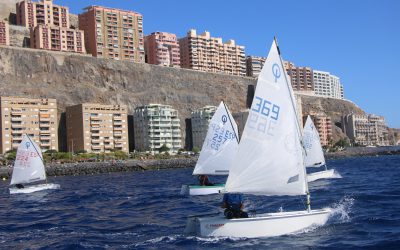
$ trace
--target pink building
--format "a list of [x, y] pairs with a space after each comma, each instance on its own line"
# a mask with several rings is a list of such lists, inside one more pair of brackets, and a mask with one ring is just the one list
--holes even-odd
[[0, 21], [0, 45], [8, 45], [9, 47], [10, 43], [9, 30], [9, 25], [7, 21]]
[[162, 32], [154, 32], [149, 35], [145, 37], [145, 44], [146, 62], [150, 64], [154, 64], [158, 65], [169, 66], [180, 67], [180, 55], [179, 46], [176, 35], [174, 34]]
[[108, 58], [118, 60], [126, 60], [134, 62], [144, 62], [145, 60], [144, 42], [143, 31], [143, 18], [141, 14], [131, 11], [122, 10], [97, 6], [91, 6], [86, 8], [86, 12], [79, 15], [79, 28], [85, 32], [85, 44], [87, 51], [95, 57]]
[[45, 25], [58, 26], [66, 28], [70, 28], [69, 17], [69, 11], [67, 7], [60, 6], [54, 5], [52, 0], [40, 0], [40, 2], [33, 2], [30, 0], [24, 0], [16, 4], [17, 24], [25, 27], [32, 28], [40, 24]]
[[39, 25], [31, 29], [31, 36], [30, 34], [31, 42], [31, 48], [58, 51], [71, 52], [82, 53], [86, 53], [84, 42], [84, 31], [80, 30], [58, 27], [43, 25]]

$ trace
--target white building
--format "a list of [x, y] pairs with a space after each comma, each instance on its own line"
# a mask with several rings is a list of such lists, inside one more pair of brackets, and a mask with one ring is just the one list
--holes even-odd
[[328, 72], [327, 72], [315, 70], [313, 71], [314, 89], [315, 95], [320, 96], [333, 98], [340, 99], [344, 99], [344, 92], [342, 84], [340, 82], [340, 78], [336, 76], [332, 75]]
[[133, 117], [135, 149], [141, 151], [159, 152], [159, 149], [164, 145], [168, 147], [170, 152], [175, 153], [182, 148], [180, 122], [177, 110], [173, 109], [170, 105], [154, 104], [147, 105], [135, 108]]
[[205, 138], [207, 134], [209, 123], [218, 108], [215, 106], [206, 106], [204, 107], [199, 109], [191, 113], [192, 138], [193, 146], [199, 149], [201, 149]]

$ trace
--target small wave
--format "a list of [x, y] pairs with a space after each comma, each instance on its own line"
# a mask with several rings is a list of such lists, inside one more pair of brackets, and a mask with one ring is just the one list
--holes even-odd
[[332, 178], [343, 178], [340, 174], [340, 173], [335, 170], [333, 175]]
[[347, 196], [345, 196], [337, 203], [333, 204], [332, 209], [331, 218], [335, 220], [337, 220], [341, 223], [346, 223], [351, 221], [350, 213], [354, 204], [355, 199], [351, 197]]

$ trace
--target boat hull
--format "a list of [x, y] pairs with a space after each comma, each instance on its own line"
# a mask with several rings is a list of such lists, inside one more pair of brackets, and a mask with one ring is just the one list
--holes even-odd
[[324, 225], [327, 221], [332, 210], [328, 209], [311, 210], [310, 212], [306, 211], [285, 212], [261, 214], [255, 217], [235, 219], [227, 219], [221, 215], [212, 217], [197, 217], [189, 218], [186, 226], [185, 233], [192, 234], [204, 237], [214, 236], [235, 237], [245, 237], [249, 238], [264, 237], [271, 237], [289, 234], [301, 231], [312, 226], [319, 226]]
[[60, 185], [59, 184], [47, 183], [45, 184], [41, 184], [29, 186], [19, 189], [20, 188], [13, 187], [9, 188], [10, 192], [10, 194], [17, 194], [22, 193], [26, 194], [27, 193], [31, 193], [44, 190], [53, 189], [59, 189], [60, 187]]
[[307, 174], [307, 178], [308, 182], [312, 182], [321, 179], [325, 179], [334, 178], [334, 169], [331, 169], [327, 170], [316, 172], [315, 173]]
[[194, 196], [203, 195], [217, 194], [222, 190], [225, 188], [225, 184], [215, 184], [212, 186], [208, 186], [188, 185], [182, 185], [180, 193], [182, 195], [190, 195]]

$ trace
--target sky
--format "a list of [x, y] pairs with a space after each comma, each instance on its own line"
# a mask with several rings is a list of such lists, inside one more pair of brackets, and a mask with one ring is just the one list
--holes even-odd
[[339, 77], [344, 87], [345, 98], [352, 101], [368, 113], [384, 116], [389, 127], [400, 128], [400, 78], [396, 72], [400, 70], [400, 0], [276, 0], [231, 0], [227, 1], [217, 0], [204, 0], [200, 1], [186, 0], [97, 0], [54, 0], [55, 4], [69, 7], [71, 13], [78, 14], [83, 12], [83, 8], [92, 5], [96, 5], [131, 10], [143, 14], [144, 35], [157, 31], [174, 33], [180, 38], [185, 36], [190, 29], [196, 29], [198, 33], [209, 31], [212, 37], [221, 37], [224, 42], [233, 38], [238, 45], [245, 46], [245, 54], [266, 57], [274, 36], [277, 37], [283, 59], [293, 62], [297, 66], [308, 66], [316, 70], [326, 71]]

